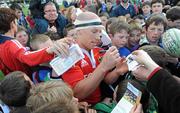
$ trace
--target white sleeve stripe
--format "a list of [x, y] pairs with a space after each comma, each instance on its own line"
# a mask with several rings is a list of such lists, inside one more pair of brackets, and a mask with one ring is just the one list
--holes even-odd
[[43, 51], [44, 49], [45, 48], [35, 51], [29, 51], [25, 52], [25, 55], [33, 54], [39, 52], [39, 51]]
[[25, 48], [18, 42], [20, 41], [14, 40], [10, 40], [13, 42], [20, 48]]

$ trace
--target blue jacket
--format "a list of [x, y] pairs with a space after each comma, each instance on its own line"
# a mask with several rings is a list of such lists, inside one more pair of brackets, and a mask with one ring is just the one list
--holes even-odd
[[[35, 19], [35, 26], [32, 32], [32, 34], [42, 34], [48, 31], [49, 23], [46, 19]], [[68, 21], [64, 16], [59, 13], [58, 16], [58, 17], [55, 22], [56, 22], [56, 26], [55, 26], [57, 29], [57, 33], [58, 33], [60, 37], [64, 37], [64, 33], [63, 32], [65, 27], [68, 23]]]
[[130, 54], [131, 54], [130, 50], [125, 47], [122, 47], [118, 49], [119, 53], [121, 57], [126, 57]]
[[121, 16], [125, 16], [126, 14], [130, 14], [131, 17], [135, 16], [136, 12], [134, 6], [131, 4], [129, 4], [129, 6], [126, 10], [121, 4], [119, 5], [113, 10], [113, 14], [111, 14], [115, 17]]

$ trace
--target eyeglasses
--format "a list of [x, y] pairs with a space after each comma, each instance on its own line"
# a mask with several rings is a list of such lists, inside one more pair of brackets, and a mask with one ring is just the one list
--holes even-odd
[[58, 11], [56, 10], [47, 10], [43, 12], [47, 13], [53, 13]]

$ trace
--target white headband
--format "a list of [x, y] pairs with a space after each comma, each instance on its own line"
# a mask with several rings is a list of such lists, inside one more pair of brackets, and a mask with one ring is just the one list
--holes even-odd
[[94, 27], [103, 27], [104, 28], [104, 26], [102, 26], [102, 24], [100, 18], [96, 18], [98, 19], [94, 19], [85, 21], [81, 21], [76, 19], [74, 23], [75, 27], [75, 28], [79, 30], [80, 29], [84, 29]]

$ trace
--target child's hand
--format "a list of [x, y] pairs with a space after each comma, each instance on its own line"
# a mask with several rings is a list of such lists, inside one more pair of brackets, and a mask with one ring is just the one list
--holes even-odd
[[47, 52], [50, 54], [54, 53], [58, 55], [63, 57], [67, 57], [69, 54], [69, 49], [70, 45], [74, 42], [72, 38], [66, 38], [62, 39], [55, 41], [51, 47], [47, 49]]
[[143, 113], [142, 104], [138, 104], [138, 106], [136, 105], [131, 109], [130, 113]]

